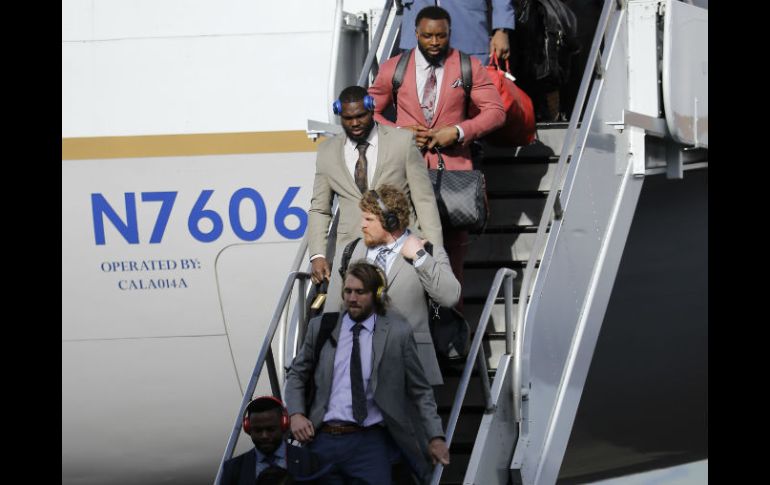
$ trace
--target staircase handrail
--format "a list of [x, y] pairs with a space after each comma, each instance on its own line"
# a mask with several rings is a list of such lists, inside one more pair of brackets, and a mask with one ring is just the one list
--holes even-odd
[[[479, 363], [479, 373], [485, 400], [485, 412], [489, 413], [494, 411], [496, 404], [492, 402], [489, 379], [486, 362], [486, 357], [481, 344], [494, 306], [501, 286], [505, 283], [504, 297], [505, 301], [505, 325], [506, 335], [512, 334], [511, 329], [513, 294], [513, 279], [518, 274], [510, 268], [500, 268], [496, 273], [487, 296], [466, 361], [447, 423], [446, 438], [447, 448], [451, 447], [453, 436], [472, 373], [475, 361]], [[438, 485], [443, 471], [443, 465], [439, 462], [434, 468], [431, 480], [431, 485]], [[511, 342], [506, 338], [506, 353], [510, 354], [512, 349]]]
[[283, 312], [292, 290], [295, 280], [299, 281], [299, 291], [300, 299], [304, 300], [306, 280], [310, 278], [310, 274], [305, 272], [293, 271], [288, 275], [272, 318], [263, 341], [252, 376], [246, 389], [224, 453], [220, 463], [214, 483], [219, 485], [224, 462], [231, 458], [242, 428], [242, 418], [248, 404], [251, 400], [263, 367], [267, 362], [272, 394], [280, 400], [281, 392], [277, 377], [272, 349], [272, 343]]
[[513, 416], [516, 423], [521, 423], [522, 398], [526, 396], [526, 391], [522, 386], [522, 376], [523, 334], [525, 330], [525, 321], [533, 277], [536, 273], [535, 266], [543, 251], [547, 240], [545, 236], [552, 216], [556, 219], [561, 219], [563, 206], [559, 196], [566, 174], [567, 162], [573, 151], [579, 120], [582, 118], [591, 78], [595, 74], [598, 78], [603, 76], [599, 53], [603, 37], [609, 25], [609, 19], [615, 8], [621, 8], [619, 4], [623, 0], [605, 0], [601, 15], [596, 28], [592, 45], [585, 68], [555, 172], [538, 226], [537, 234], [524, 270], [518, 297], [518, 304], [515, 328], [515, 351], [513, 357]]

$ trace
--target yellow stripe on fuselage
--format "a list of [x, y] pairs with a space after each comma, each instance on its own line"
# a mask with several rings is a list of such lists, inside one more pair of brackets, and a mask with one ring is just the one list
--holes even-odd
[[306, 131], [288, 131], [206, 134], [98, 137], [78, 138], [62, 138], [62, 160], [104, 159], [113, 158], [135, 158], [254, 153], [299, 152], [315, 152], [319, 143], [308, 139]]

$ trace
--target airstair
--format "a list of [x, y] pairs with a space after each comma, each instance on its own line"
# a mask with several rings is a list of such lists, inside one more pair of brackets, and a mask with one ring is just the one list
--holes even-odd
[[[538, 125], [538, 140], [530, 146], [505, 149], [484, 146], [480, 167], [486, 175], [491, 218], [484, 234], [473, 236], [465, 265], [464, 312], [473, 330], [472, 348], [464, 366], [442, 366], [445, 383], [435, 397], [447, 432], [452, 461], [448, 467], [435, 467], [432, 484], [548, 484], [581, 481], [561, 468], [597, 343], [646, 178], [656, 177], [663, 181], [701, 180], [708, 167], [708, 139], [707, 10], [674, 0], [606, 0], [599, 19], [570, 122]], [[284, 370], [275, 360], [288, 366], [302, 342], [315, 289], [310, 286], [307, 244], [304, 239], [288, 276], [236, 418], [222, 461], [231, 457], [240, 433], [241, 417], [265, 369], [274, 396], [282, 396]], [[375, 33], [368, 32], [366, 17], [344, 14], [338, 1], [340, 35], [372, 37], [359, 74], [345, 73], [337, 51], [333, 52], [333, 73], [329, 88], [330, 100], [346, 84], [366, 85], [377, 72], [377, 58], [393, 52], [400, 19], [399, 6], [387, 0]], [[308, 135], [316, 137], [340, 132], [339, 126], [309, 120]], [[331, 224], [329, 249], [334, 247], [335, 223]]]

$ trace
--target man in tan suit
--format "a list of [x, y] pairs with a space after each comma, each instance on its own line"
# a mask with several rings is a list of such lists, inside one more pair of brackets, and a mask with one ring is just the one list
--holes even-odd
[[331, 278], [328, 293], [332, 295], [341, 292], [341, 280], [336, 270], [332, 274], [330, 262], [325, 257], [328, 227], [331, 220], [333, 195], [338, 195], [339, 219], [335, 255], [341, 254], [341, 249], [359, 234], [361, 214], [358, 204], [364, 191], [382, 184], [392, 185], [405, 194], [410, 202], [410, 228], [438, 245], [443, 244], [440, 220], [435, 197], [424, 160], [415, 145], [414, 134], [410, 131], [378, 125], [373, 119], [374, 101], [361, 86], [350, 86], [342, 91], [334, 109], [340, 116], [344, 133], [323, 142], [318, 148], [315, 179], [308, 220], [308, 236], [312, 267], [312, 278], [315, 283]]

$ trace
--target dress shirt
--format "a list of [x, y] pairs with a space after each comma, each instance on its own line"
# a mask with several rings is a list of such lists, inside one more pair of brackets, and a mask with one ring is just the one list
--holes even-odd
[[[286, 443], [282, 442], [278, 449], [272, 454], [276, 457], [273, 465], [285, 469], [287, 468], [286, 457]], [[271, 464], [263, 461], [266, 456], [255, 447], [256, 455], [256, 477], [258, 477], [260, 473], [269, 467]]]
[[[366, 259], [373, 264], [381, 248], [387, 248], [390, 250], [386, 253], [385, 260], [386, 265], [385, 273], [388, 274], [396, 257], [400, 257], [400, 252], [406, 239], [410, 235], [410, 231], [408, 229], [393, 243], [375, 246], [376, 247], [367, 248]], [[417, 258], [413, 263], [414, 267], [419, 267], [424, 262], [427, 257], [427, 253], [421, 257]]]
[[[414, 49], [415, 54], [416, 80], [417, 92], [420, 99], [420, 103], [422, 103], [423, 90], [428, 78], [431, 65], [425, 58], [419, 48]], [[441, 91], [444, 69], [442, 60], [441, 64], [435, 67], [436, 83], [436, 97], [434, 107], [434, 117], [439, 104], [439, 98]], [[459, 133], [458, 143], [462, 142], [464, 135], [462, 128], [458, 125], [455, 125]], [[461, 85], [457, 87], [450, 87], [450, 89], [463, 89]]]
[[[327, 411], [324, 415], [324, 422], [333, 421], [341, 421], [355, 423], [352, 407], [352, 395], [350, 381], [350, 360], [352, 351], [353, 339], [352, 327], [355, 323], [346, 311], [343, 318], [335, 356], [333, 376], [330, 396]], [[366, 398], [367, 416], [363, 423], [365, 427], [373, 425], [383, 421], [383, 416], [373, 399], [374, 392], [370, 385], [373, 361], [373, 354], [372, 339], [376, 321], [376, 314], [373, 314], [362, 323], [363, 327], [359, 334], [359, 342], [361, 361], [361, 367]]]

